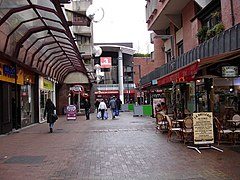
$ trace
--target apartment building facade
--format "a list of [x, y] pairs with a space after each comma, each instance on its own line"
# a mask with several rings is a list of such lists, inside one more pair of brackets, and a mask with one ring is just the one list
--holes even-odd
[[146, 0], [146, 21], [148, 25], [148, 30], [153, 31], [151, 38], [154, 45], [154, 61], [160, 62], [160, 66], [140, 80], [144, 91], [146, 89], [148, 98], [152, 96], [150, 91], [153, 87], [159, 90], [159, 94], [165, 98], [171, 109], [178, 117], [183, 117], [187, 109], [192, 112], [207, 111], [211, 111], [218, 116], [230, 116], [240, 110], [239, 100], [240, 96], [239, 61], [240, 43], [239, 39], [240, 35], [240, 2], [237, 0], [224, 1], [226, 0], [210, 0], [206, 1], [196, 0]]

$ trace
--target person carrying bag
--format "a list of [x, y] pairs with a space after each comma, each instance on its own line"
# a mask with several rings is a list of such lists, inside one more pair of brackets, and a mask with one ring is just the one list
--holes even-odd
[[54, 124], [58, 118], [58, 117], [54, 112], [54, 111], [56, 108], [55, 106], [51, 100], [52, 99], [47, 99], [44, 112], [44, 120], [47, 114], [47, 123], [49, 123], [50, 133], [52, 133], [53, 132], [53, 128]]

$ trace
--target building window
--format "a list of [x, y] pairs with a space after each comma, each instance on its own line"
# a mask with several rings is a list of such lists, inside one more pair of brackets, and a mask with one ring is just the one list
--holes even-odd
[[171, 51], [172, 50], [168, 50], [166, 53], [166, 56], [167, 62], [170, 62], [172, 58]]
[[221, 14], [220, 10], [217, 10], [208, 15], [206, 19], [203, 20], [202, 25], [207, 27], [211, 29], [212, 28], [217, 24], [221, 22]]
[[183, 45], [183, 41], [181, 41], [177, 44], [177, 48], [178, 52], [177, 51], [179, 57], [181, 55], [184, 53]]
[[170, 35], [170, 28], [169, 26], [166, 30], [166, 35]]

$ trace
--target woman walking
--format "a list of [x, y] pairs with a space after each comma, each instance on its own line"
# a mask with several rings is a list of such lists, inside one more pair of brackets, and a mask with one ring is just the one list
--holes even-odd
[[53, 131], [53, 127], [55, 122], [55, 120], [54, 120], [52, 115], [54, 114], [54, 110], [56, 109], [55, 106], [51, 100], [52, 99], [47, 99], [44, 112], [44, 120], [47, 114], [47, 123], [49, 123], [50, 133], [54, 132]]

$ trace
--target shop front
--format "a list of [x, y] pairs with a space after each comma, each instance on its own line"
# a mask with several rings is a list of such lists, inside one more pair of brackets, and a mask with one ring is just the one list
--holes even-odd
[[213, 115], [217, 117], [221, 120], [231, 119], [234, 114], [240, 114], [240, 88], [239, 65], [239, 59], [234, 59], [232, 60], [224, 61], [212, 64], [213, 65], [209, 66], [201, 71], [202, 75], [196, 81], [196, 104], [198, 112], [205, 111], [209, 111], [213, 112]]
[[21, 117], [21, 127], [25, 127], [36, 122], [37, 113], [35, 110], [36, 103], [35, 105], [34, 100], [35, 98], [36, 100], [36, 94], [38, 94], [34, 92], [37, 92], [36, 83], [35, 79], [36, 77], [34, 74], [27, 71], [24, 71], [24, 84], [21, 86], [20, 91], [20, 99]]
[[53, 82], [42, 77], [39, 77], [39, 103], [40, 101], [39, 108], [39, 122], [41, 123], [46, 121], [47, 120], [43, 118], [44, 116], [44, 112], [45, 106], [47, 99], [51, 99], [56, 106], [55, 91], [55, 86], [54, 82]]
[[[119, 91], [117, 90], [100, 90], [102, 91], [97, 91], [95, 92], [95, 96], [96, 100], [103, 99], [106, 101], [108, 101], [109, 100], [111, 96], [119, 97]], [[136, 99], [135, 101], [135, 90], [131, 90], [133, 89], [129, 90], [124, 90], [124, 99], [126, 101], [122, 104], [131, 104], [135, 103]]]
[[0, 61], [0, 104], [1, 108], [0, 113], [0, 133], [3, 134], [10, 132], [13, 129], [17, 129], [21, 128], [20, 103], [20, 86], [23, 85], [23, 74], [21, 70], [16, 68], [16, 65], [11, 64], [8, 62], [1, 60]]

